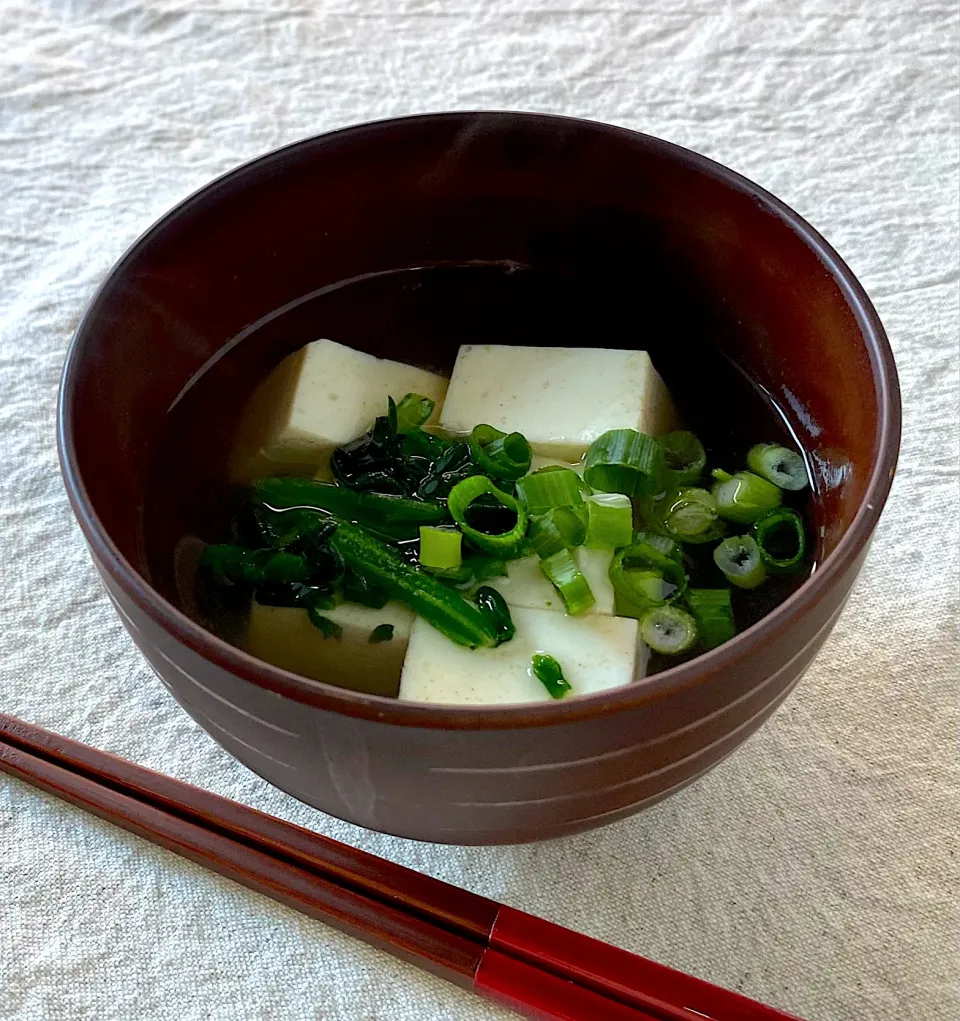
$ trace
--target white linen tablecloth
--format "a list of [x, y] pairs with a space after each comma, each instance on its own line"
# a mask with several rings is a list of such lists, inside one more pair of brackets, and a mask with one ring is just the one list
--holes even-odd
[[[958, 17], [956, 0], [622, 0], [193, 0], [0, 0], [0, 708], [817, 1021], [945, 1021], [957, 1012], [958, 198]], [[746, 747], [697, 784], [639, 817], [585, 835], [536, 846], [479, 849], [435, 847], [369, 833], [297, 804], [233, 761], [182, 712], [141, 661], [101, 590], [62, 492], [54, 443], [55, 390], [66, 345], [98, 281], [133, 239], [172, 204], [226, 169], [290, 140], [354, 122], [424, 110], [502, 108], [560, 112], [621, 123], [693, 147], [764, 184], [822, 230], [865, 283], [890, 333], [904, 387], [905, 427], [900, 473], [862, 577], [830, 640], [793, 697]], [[498, 1019], [508, 1014], [0, 774], [0, 1017], [6, 1021], [227, 1021]]]

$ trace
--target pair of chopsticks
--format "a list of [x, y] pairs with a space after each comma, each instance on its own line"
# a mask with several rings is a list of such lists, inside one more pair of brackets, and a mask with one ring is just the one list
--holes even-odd
[[786, 1021], [790, 1015], [630, 953], [453, 886], [25, 722], [0, 713], [0, 769], [263, 894], [538, 1021]]

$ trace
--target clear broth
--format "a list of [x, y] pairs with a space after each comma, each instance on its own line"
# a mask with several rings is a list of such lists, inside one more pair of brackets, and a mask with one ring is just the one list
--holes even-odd
[[[611, 303], [609, 289], [593, 279], [507, 264], [488, 264], [401, 270], [361, 277], [323, 289], [273, 313], [236, 336], [190, 381], [169, 410], [165, 434], [150, 474], [141, 538], [153, 586], [201, 624], [234, 644], [243, 645], [246, 606], [219, 599], [212, 603], [195, 590], [196, 543], [228, 541], [239, 492], [228, 480], [227, 465], [243, 407], [256, 386], [285, 355], [322, 336], [367, 351], [376, 336], [375, 352], [449, 375], [460, 343], [516, 343], [532, 345], [646, 348], [671, 392], [685, 425], [699, 436], [707, 449], [709, 466], [735, 471], [745, 466], [745, 453], [755, 442], [779, 442], [800, 448], [784, 413], [769, 396], [677, 311], [675, 336], [660, 314], [645, 331], [641, 315], [625, 328], [625, 302]], [[786, 503], [801, 512], [807, 521], [812, 555], [804, 573], [771, 579], [758, 589], [732, 593], [738, 631], [751, 626], [785, 599], [813, 572], [818, 552], [812, 528], [814, 493], [786, 494]], [[692, 585], [708, 587], [724, 584], [707, 546], [688, 548], [693, 555]], [[677, 665], [678, 658], [653, 655], [647, 673]], [[389, 323], [393, 344], [382, 344], [383, 323]]]

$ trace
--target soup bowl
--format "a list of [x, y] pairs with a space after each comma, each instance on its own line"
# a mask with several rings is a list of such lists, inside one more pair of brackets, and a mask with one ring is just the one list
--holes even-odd
[[[478, 844], [532, 841], [582, 831], [629, 815], [692, 782], [731, 753], [777, 709], [814, 658], [845, 604], [889, 490], [899, 446], [899, 395], [893, 358], [876, 313], [850, 270], [808, 223], [760, 187], [698, 154], [619, 127], [560, 117], [506, 113], [453, 113], [370, 123], [301, 141], [235, 169], [184, 201], [146, 232], [118, 262], [86, 310], [66, 359], [59, 410], [59, 451], [69, 497], [109, 596], [144, 657], [183, 708], [230, 753], [277, 787], [330, 814], [376, 830], [423, 840]], [[621, 688], [558, 703], [454, 708], [398, 701], [298, 676], [258, 660], [204, 629], [181, 609], [163, 576], [179, 524], [149, 525], [147, 486], [174, 407], [193, 381], [254, 335], [257, 349], [225, 377], [238, 395], [293, 347], [324, 335], [381, 356], [447, 369], [463, 340], [648, 349], [673, 388], [712, 386], [703, 352], [720, 352], [776, 401], [810, 461], [818, 563], [810, 578], [763, 619], [709, 653]], [[209, 423], [183, 442], [202, 448], [219, 427], [214, 408]], [[371, 292], [356, 281], [383, 281]]]

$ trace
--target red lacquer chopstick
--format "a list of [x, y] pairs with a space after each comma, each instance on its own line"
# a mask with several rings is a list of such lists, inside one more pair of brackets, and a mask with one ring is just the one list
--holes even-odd
[[0, 713], [0, 768], [156, 843], [445, 978], [542, 1021], [778, 1021], [793, 1016], [523, 912], [508, 907], [22, 721]]

